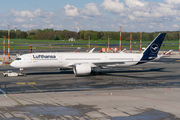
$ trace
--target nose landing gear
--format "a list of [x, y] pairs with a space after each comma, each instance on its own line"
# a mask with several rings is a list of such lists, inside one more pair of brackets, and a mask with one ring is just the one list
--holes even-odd
[[22, 68], [20, 68], [20, 71], [19, 76], [26, 76], [25, 72], [24, 74], [23, 71], [25, 69]]
[[20, 68], [20, 72], [23, 72], [24, 69], [22, 68]]

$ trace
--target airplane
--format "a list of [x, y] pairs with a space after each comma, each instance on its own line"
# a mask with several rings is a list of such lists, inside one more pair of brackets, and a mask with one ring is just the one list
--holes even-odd
[[68, 69], [72, 69], [75, 75], [77, 76], [82, 75], [86, 75], [91, 74], [93, 70], [94, 71], [98, 73], [101, 69], [109, 68], [122, 67], [132, 66], [148, 62], [154, 60], [158, 58], [158, 53], [162, 44], [163, 41], [166, 35], [166, 33], [159, 33], [157, 36], [148, 46], [142, 53], [126, 53], [122, 52], [118, 53], [93, 53], [94, 48], [88, 53], [79, 53], [57, 52], [31, 53], [22, 55], [16, 58], [10, 65], [11, 66], [15, 68], [20, 68], [21, 71], [28, 68], [45, 68], [43, 69], [52, 68], [58, 68], [63, 70]]

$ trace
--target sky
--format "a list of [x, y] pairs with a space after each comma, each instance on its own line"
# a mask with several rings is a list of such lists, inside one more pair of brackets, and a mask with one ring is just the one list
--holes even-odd
[[167, 31], [178, 31], [180, 28], [180, 0], [10, 0], [6, 1], [1, 1], [0, 14], [0, 30], [6, 30], [9, 28], [6, 26], [10, 25], [10, 29], [16, 28], [25, 31], [33, 29], [42, 29], [51, 28], [55, 30], [64, 30], [77, 31], [78, 26], [82, 30], [105, 31], [119, 31], [121, 25], [122, 31], [131, 32], [144, 32]]

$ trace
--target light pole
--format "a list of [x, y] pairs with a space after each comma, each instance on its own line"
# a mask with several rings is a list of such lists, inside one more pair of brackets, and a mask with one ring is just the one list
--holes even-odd
[[3, 65], [5, 61], [5, 36], [3, 36]]
[[120, 36], [119, 47], [119, 51], [121, 51], [121, 25], [120, 27]]
[[130, 52], [132, 52], [131, 46], [132, 40], [132, 32], [130, 32]]
[[14, 27], [16, 38], [17, 40], [17, 34], [16, 33], [17, 27]]
[[109, 35], [108, 37], [108, 51], [109, 49]]
[[140, 52], [142, 49], [142, 31], [140, 34]]
[[179, 55], [180, 53], [180, 30], [179, 32]]
[[8, 24], [8, 57], [10, 61], [10, 26]]
[[89, 52], [90, 50], [90, 35], [89, 37]]

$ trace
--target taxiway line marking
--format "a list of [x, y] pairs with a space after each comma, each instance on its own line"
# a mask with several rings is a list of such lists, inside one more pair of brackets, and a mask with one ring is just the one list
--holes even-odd
[[23, 85], [27, 83], [24, 82], [20, 82], [22, 83], [16, 83], [19, 85]]
[[129, 70], [144, 70], [141, 68], [132, 68]]
[[0, 73], [5, 73], [2, 71], [0, 71]]
[[[25, 85], [26, 83], [24, 82], [19, 82], [15, 84], [21, 85]], [[33, 85], [31, 84], [36, 84], [36, 82], [26, 82], [28, 83], [26, 84]], [[32, 87], [32, 86], [31, 85], [31, 87]]]
[[39, 118], [43, 120], [46, 120], [31, 110], [20, 102], [8, 94], [7, 94], [2, 90], [0, 88], [0, 90], [3, 94], [7, 96], [19, 104], [25, 108], [30, 112]]
[[29, 85], [36, 84], [36, 82], [27, 82]]

